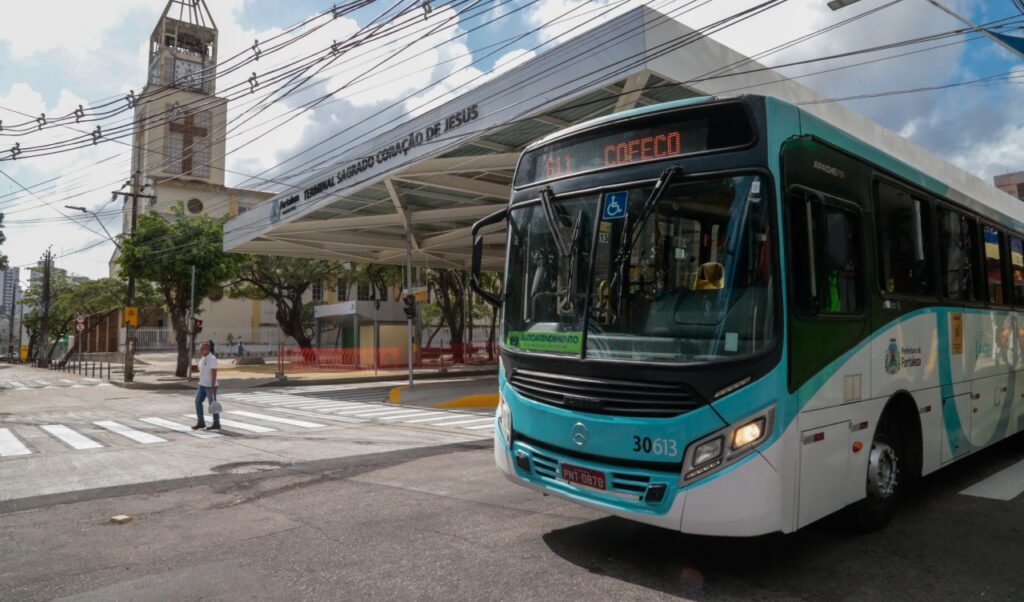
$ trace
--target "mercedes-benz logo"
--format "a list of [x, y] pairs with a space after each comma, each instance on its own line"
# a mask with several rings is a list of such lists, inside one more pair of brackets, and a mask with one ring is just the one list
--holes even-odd
[[572, 427], [571, 433], [571, 437], [574, 443], [581, 447], [587, 443], [589, 436], [587, 428], [583, 423], [579, 422]]

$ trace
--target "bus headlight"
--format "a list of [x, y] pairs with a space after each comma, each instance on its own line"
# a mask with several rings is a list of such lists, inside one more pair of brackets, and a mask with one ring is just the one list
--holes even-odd
[[737, 450], [755, 442], [761, 439], [764, 433], [764, 428], [766, 420], [765, 417], [760, 417], [743, 425], [734, 431], [732, 441], [732, 449]]
[[503, 395], [499, 393], [499, 403], [497, 411], [498, 426], [501, 434], [506, 444], [511, 444], [512, 424], [512, 416], [511, 411]]
[[712, 440], [702, 443], [696, 449], [694, 453], [693, 466], [700, 466], [720, 456], [722, 452], [722, 444], [723, 442], [721, 436]]
[[684, 470], [680, 480], [680, 486], [686, 485], [693, 481], [718, 471], [752, 453], [758, 445], [766, 440], [774, 429], [775, 404], [756, 414], [736, 423], [740, 426], [731, 425], [697, 440], [687, 448], [684, 461]]

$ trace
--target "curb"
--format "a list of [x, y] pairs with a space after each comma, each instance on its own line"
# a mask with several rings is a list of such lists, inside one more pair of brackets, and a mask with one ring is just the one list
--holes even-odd
[[[250, 389], [272, 387], [279, 387], [365, 383], [401, 380], [405, 375], [389, 375], [387, 376], [371, 376], [347, 378], [339, 377], [316, 379], [276, 379], [262, 380], [252, 379], [257, 382], [240, 385], [233, 383], [227, 386], [233, 389]], [[186, 381], [155, 382], [137, 382], [127, 383], [111, 380], [110, 383], [121, 388], [140, 390], [191, 390], [195, 388], [195, 383]], [[455, 372], [437, 372], [415, 375], [415, 381], [421, 381], [450, 378], [460, 376], [465, 376], [469, 377], [496, 374], [496, 367], [489, 367], [483, 370], [470, 370]], [[392, 403], [399, 403], [400, 395], [399, 391], [408, 385], [400, 385], [392, 389], [389, 397]]]

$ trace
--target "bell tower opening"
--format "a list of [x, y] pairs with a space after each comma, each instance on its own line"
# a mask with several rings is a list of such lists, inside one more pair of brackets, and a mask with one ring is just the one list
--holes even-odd
[[149, 60], [149, 84], [179, 88], [211, 95], [215, 94], [217, 46], [218, 31], [204, 0], [170, 0], [151, 36]]

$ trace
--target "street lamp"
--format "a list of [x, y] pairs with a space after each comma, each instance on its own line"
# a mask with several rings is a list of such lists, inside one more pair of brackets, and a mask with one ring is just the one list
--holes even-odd
[[102, 221], [96, 213], [81, 206], [75, 206], [65, 205], [65, 208], [80, 211], [92, 215], [97, 221], [110, 241], [120, 250], [120, 245], [115, 238], [111, 236], [111, 235], [104, 225]]
[[[992, 33], [985, 28], [978, 26], [941, 3], [937, 0], [924, 0], [951, 16], [975, 31], [989, 38], [1019, 57], [1024, 58], [1024, 50], [1016, 47], [1008, 42], [998, 35]], [[826, 4], [833, 12], [855, 3], [861, 0], [831, 0]], [[1018, 38], [1009, 38], [1015, 40]]]

